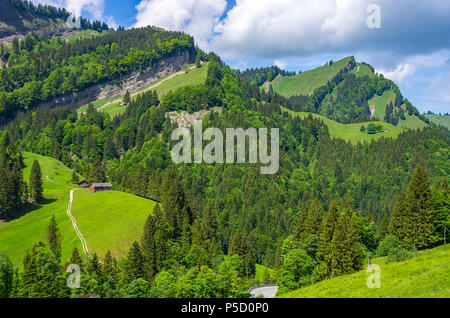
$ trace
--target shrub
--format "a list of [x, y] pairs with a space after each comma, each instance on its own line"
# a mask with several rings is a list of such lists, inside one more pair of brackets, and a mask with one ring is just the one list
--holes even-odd
[[401, 247], [398, 247], [394, 249], [389, 252], [386, 263], [399, 262], [400, 262], [404, 261], [413, 257], [413, 253], [412, 252], [408, 252], [405, 248]]
[[394, 235], [388, 235], [381, 241], [376, 251], [376, 255], [379, 257], [388, 256], [393, 251], [398, 248], [402, 246], [400, 241], [398, 237]]

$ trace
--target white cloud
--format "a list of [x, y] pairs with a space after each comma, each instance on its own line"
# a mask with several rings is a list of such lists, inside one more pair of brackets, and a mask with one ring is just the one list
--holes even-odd
[[214, 24], [217, 24], [226, 7], [226, 0], [142, 0], [136, 7], [137, 11], [135, 27], [151, 25], [162, 27], [169, 30], [182, 31], [193, 35], [198, 43], [203, 47], [208, 46], [208, 41], [213, 35]]
[[446, 65], [448, 60], [450, 56], [450, 50], [441, 50], [431, 54], [425, 55], [415, 55], [407, 57], [406, 59], [397, 65], [392, 69], [385, 68], [381, 67], [376, 70], [377, 72], [382, 74], [386, 77], [396, 82], [401, 83], [410, 76], [414, 74], [418, 71], [425, 68], [429, 68], [442, 67]]
[[283, 70], [286, 69], [287, 65], [287, 63], [281, 60], [275, 60], [274, 63], [274, 65]]

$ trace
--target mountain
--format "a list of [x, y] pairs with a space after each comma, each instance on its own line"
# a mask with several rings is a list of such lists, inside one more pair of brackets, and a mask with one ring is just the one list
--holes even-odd
[[[373, 68], [350, 57], [304, 73], [294, 74], [274, 67], [241, 72], [231, 69], [215, 52], [203, 52], [189, 35], [153, 27], [93, 33], [89, 36], [59, 37], [30, 33], [0, 48], [0, 57], [8, 63], [0, 70], [0, 275], [3, 297], [66, 297], [95, 293], [103, 297], [157, 297], [212, 298], [247, 297], [249, 288], [257, 283], [278, 281], [286, 292], [332, 277], [344, 277], [360, 271], [369, 255], [374, 255], [380, 247], [389, 245], [401, 256], [443, 245], [449, 222], [450, 133], [447, 128], [424, 124], [422, 129], [404, 129], [402, 125], [423, 123], [413, 106], [402, 96], [393, 82], [374, 73]], [[219, 162], [175, 163], [171, 151], [180, 141], [173, 139], [179, 126], [188, 127], [199, 117], [205, 130], [226, 132], [228, 128], [277, 128], [279, 132], [279, 152], [273, 152], [276, 143], [269, 146], [278, 171], [271, 175], [260, 173], [265, 163], [220, 163], [220, 146], [213, 151]], [[80, 241], [67, 212], [72, 184], [78, 175], [92, 182], [110, 182], [116, 191], [93, 193], [80, 189], [73, 190], [72, 214], [93, 256], [80, 255]], [[78, 264], [82, 269], [80, 289], [67, 289], [65, 283], [66, 264]], [[183, 148], [183, 156], [198, 154]], [[37, 199], [42, 187], [44, 200]]]
[[365, 63], [357, 63], [353, 57], [347, 57], [336, 62], [330, 61], [326, 65], [307, 71], [296, 74], [273, 72], [273, 68], [246, 71], [241, 74], [241, 78], [246, 78], [250, 81], [254, 81], [260, 78], [262, 74], [277, 75], [264, 83], [258, 82], [264, 91], [272, 91], [289, 99], [291, 103], [290, 109], [296, 111], [306, 111], [320, 114], [341, 123], [354, 123], [375, 120], [384, 121], [400, 127], [413, 129], [425, 127], [430, 124], [429, 120], [420, 114], [416, 108], [403, 96], [395, 83], [375, 73], [373, 67]]
[[[64, 9], [45, 5], [34, 5], [32, 2], [19, 0], [2, 0], [0, 3], [0, 42], [12, 42], [13, 38], [23, 36], [31, 32], [42, 34], [49, 36], [58, 36], [67, 33], [75, 32], [75, 30], [69, 27], [66, 21], [71, 14]], [[84, 18], [80, 20], [80, 26], [82, 30], [92, 29], [100, 32], [104, 30], [109, 30], [108, 26], [97, 21], [92, 23]]]

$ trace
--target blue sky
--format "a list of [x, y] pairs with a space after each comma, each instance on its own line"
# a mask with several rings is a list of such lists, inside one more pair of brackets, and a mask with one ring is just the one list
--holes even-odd
[[[152, 25], [174, 30], [181, 30], [193, 35], [201, 48], [207, 51], [214, 50], [233, 68], [243, 68], [276, 65], [289, 70], [306, 70], [321, 65], [330, 60], [337, 60], [353, 54], [358, 61], [364, 61], [373, 65], [378, 72], [395, 81], [400, 87], [404, 95], [421, 111], [450, 112], [450, 5], [450, 1], [436, 0], [322, 0], [318, 1], [306, 0], [32, 0], [36, 2], [58, 5], [83, 16], [102, 20], [114, 26], [121, 25], [125, 27]], [[379, 28], [368, 28], [367, 20], [372, 23], [379, 21]]]

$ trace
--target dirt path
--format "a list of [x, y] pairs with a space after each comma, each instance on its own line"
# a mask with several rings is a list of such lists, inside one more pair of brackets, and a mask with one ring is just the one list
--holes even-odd
[[75, 230], [80, 240], [81, 240], [84, 253], [90, 258], [91, 258], [90, 254], [88, 249], [86, 240], [85, 240], [77, 226], [77, 224], [75, 218], [72, 216], [71, 211], [72, 206], [74, 189], [73, 188], [70, 192], [70, 198], [67, 211], [67, 214], [71, 220], [73, 227]]
[[[145, 88], [145, 89], [130, 94], [130, 97], [137, 95], [157, 87], [168, 80], [173, 78], [176, 76], [181, 75], [186, 73], [186, 71], [180, 71], [175, 73], [174, 73], [163, 79], [159, 82], [158, 83]], [[99, 111], [113, 104], [116, 104], [120, 102], [123, 98], [124, 97], [122, 97], [107, 103], [96, 109]], [[195, 68], [195, 66], [192, 66], [187, 69], [191, 70]]]
[[375, 112], [375, 106], [371, 106], [370, 108], [371, 116], [372, 118]]

